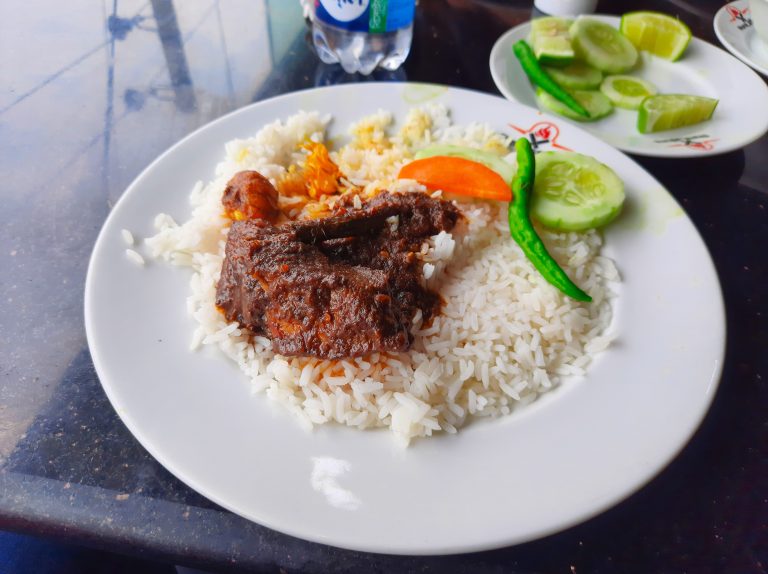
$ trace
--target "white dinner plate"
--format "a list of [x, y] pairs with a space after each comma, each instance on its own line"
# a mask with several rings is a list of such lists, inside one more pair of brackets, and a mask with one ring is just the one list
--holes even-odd
[[[609, 116], [593, 122], [576, 122], [562, 117], [562, 122], [571, 122], [621, 150], [637, 155], [664, 157], [696, 157], [723, 153], [743, 147], [762, 136], [768, 129], [768, 87], [753, 71], [721, 49], [697, 38], [692, 38], [682, 59], [673, 63], [641, 51], [641, 62], [637, 70], [630, 73], [654, 83], [661, 93], [680, 93], [716, 98], [719, 102], [712, 119], [706, 122], [673, 130], [647, 134], [640, 134], [636, 129], [637, 112], [618, 108]], [[537, 108], [534, 90], [511, 49], [514, 43], [529, 36], [530, 21], [508, 31], [497, 40], [490, 54], [490, 70], [496, 86], [506, 98]], [[620, 18], [612, 16], [591, 16], [618, 28]]]
[[738, 0], [725, 5], [716, 13], [713, 24], [716, 35], [725, 48], [735, 56], [748, 65], [762, 74], [768, 77], [768, 45], [758, 36], [751, 17], [749, 3], [745, 0]]
[[[156, 459], [186, 484], [227, 509], [268, 527], [309, 540], [352, 549], [386, 553], [431, 554], [481, 550], [523, 542], [564, 529], [614, 505], [647, 482], [681, 450], [699, 424], [715, 393], [722, 365], [724, 345], [724, 310], [716, 272], [699, 234], [669, 193], [648, 173], [622, 153], [574, 126], [495, 96], [441, 86], [410, 84], [355, 84], [297, 92], [248, 106], [199, 129], [164, 153], [134, 181], [111, 212], [99, 236], [89, 266], [85, 297], [86, 328], [92, 357], [106, 393], [127, 427]], [[328, 425], [304, 431], [290, 414], [261, 394], [252, 395], [249, 383], [234, 364], [215, 352], [189, 352], [194, 323], [185, 311], [190, 271], [150, 260], [144, 268], [126, 258], [122, 228], [142, 238], [153, 234], [153, 216], [165, 211], [181, 222], [190, 216], [188, 194], [197, 180], [209, 181], [229, 139], [249, 137], [267, 123], [304, 109], [332, 113], [331, 137], [340, 135], [352, 121], [384, 107], [402, 121], [409, 107], [427, 101], [447, 104], [457, 125], [480, 121], [509, 134], [525, 133], [540, 149], [566, 148], [588, 153], [613, 168], [627, 185], [626, 211], [605, 231], [605, 254], [614, 258], [624, 279], [615, 306], [616, 343], [598, 357], [585, 378], [569, 382], [507, 417], [468, 425], [457, 434], [415, 440], [407, 450], [397, 445], [388, 431], [363, 431]]]

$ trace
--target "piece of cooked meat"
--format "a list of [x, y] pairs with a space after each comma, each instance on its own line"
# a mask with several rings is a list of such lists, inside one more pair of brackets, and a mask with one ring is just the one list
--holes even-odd
[[263, 220], [234, 221], [229, 233], [216, 302], [227, 318], [271, 339], [275, 351], [284, 355], [305, 355], [333, 359], [359, 356], [378, 351], [405, 351], [411, 343], [410, 326], [418, 309], [427, 321], [439, 310], [440, 296], [422, 287], [420, 260], [416, 255], [425, 239], [442, 231], [450, 231], [461, 216], [454, 204], [419, 193], [395, 194], [383, 192], [356, 210], [348, 201], [340, 201], [329, 218], [274, 226]]
[[278, 192], [269, 180], [256, 171], [240, 171], [233, 176], [227, 184], [222, 198], [222, 202], [227, 216], [234, 220], [251, 219], [262, 219], [272, 222], [276, 221], [280, 213], [278, 206]]

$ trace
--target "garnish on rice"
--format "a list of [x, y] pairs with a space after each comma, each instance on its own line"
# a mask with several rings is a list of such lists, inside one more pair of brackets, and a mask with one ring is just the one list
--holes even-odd
[[432, 190], [438, 190], [457, 195], [509, 202], [509, 227], [511, 235], [542, 276], [566, 295], [579, 301], [592, 301], [591, 297], [577, 286], [548, 252], [532, 223], [529, 216], [534, 190], [537, 194], [535, 203], [537, 219], [550, 227], [562, 231], [579, 231], [602, 226], [614, 219], [620, 212], [624, 199], [623, 183], [611, 169], [590, 157], [571, 152], [549, 152], [542, 154], [546, 161], [539, 187], [534, 188], [535, 177], [538, 171], [533, 151], [527, 139], [521, 138], [515, 142], [517, 157], [517, 169], [500, 157], [485, 151], [466, 147], [447, 145], [434, 145], [419, 151], [415, 160], [401, 167], [398, 177], [402, 179], [412, 179]]
[[331, 159], [328, 150], [324, 144], [315, 142], [308, 142], [303, 146], [310, 152], [306, 159], [304, 169], [304, 177], [306, 184], [307, 195], [313, 199], [317, 199], [324, 195], [331, 195], [337, 193], [339, 189], [339, 184], [343, 175], [338, 167]]
[[518, 244], [527, 257], [546, 280], [566, 295], [578, 301], [592, 302], [592, 298], [574, 283], [550, 254], [534, 227], [529, 217], [530, 199], [534, 187], [535, 167], [535, 157], [529, 141], [525, 138], [519, 138], [515, 144], [518, 168], [514, 179], [512, 192], [515, 196], [508, 206], [508, 217], [511, 236]]
[[291, 165], [285, 173], [277, 182], [277, 189], [279, 196], [290, 199], [284, 200], [288, 208], [286, 215], [291, 219], [300, 214], [301, 218], [315, 219], [329, 216], [334, 199], [328, 200], [350, 190], [350, 183], [344, 180], [344, 175], [336, 163], [332, 160], [325, 144], [312, 141], [306, 141], [300, 147], [309, 152], [306, 156], [302, 165]]
[[399, 175], [400, 179], [412, 179], [417, 181], [433, 191], [440, 190], [449, 193], [487, 199], [510, 201], [511, 197], [511, 190], [509, 186], [499, 174], [480, 163], [459, 157], [435, 156], [422, 159], [418, 159], [405, 165], [400, 171]]

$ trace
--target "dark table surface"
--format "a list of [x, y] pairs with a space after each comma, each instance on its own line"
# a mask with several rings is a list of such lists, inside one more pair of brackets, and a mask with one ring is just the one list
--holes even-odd
[[[107, 213], [135, 176], [168, 146], [198, 127], [240, 106], [292, 90], [355, 80], [318, 61], [307, 41], [307, 29], [296, 0], [243, 0], [182, 2], [133, 0], [76, 3], [47, 1], [0, 3], [0, 247], [0, 527], [116, 551], [216, 569], [245, 568], [270, 572], [480, 572], [645, 573], [688, 572], [764, 573], [768, 571], [768, 239], [768, 136], [736, 152], [710, 158], [679, 160], [636, 159], [669, 187], [701, 232], [718, 268], [727, 307], [728, 343], [722, 382], [710, 413], [688, 446], [655, 480], [620, 505], [580, 526], [535, 542], [485, 553], [425, 558], [381, 556], [341, 550], [295, 539], [246, 521], [214, 505], [179, 482], [146, 453], [121, 423], [102, 391], [89, 354], [83, 324], [83, 288], [90, 251]], [[420, 0], [412, 51], [403, 69], [377, 78], [417, 80], [462, 86], [497, 94], [486, 63], [492, 44], [505, 30], [531, 17], [531, 2], [475, 0]], [[682, 17], [699, 37], [717, 44], [711, 26], [720, 2], [701, 0], [601, 2], [599, 10], [614, 13], [640, 8], [659, 9]]]

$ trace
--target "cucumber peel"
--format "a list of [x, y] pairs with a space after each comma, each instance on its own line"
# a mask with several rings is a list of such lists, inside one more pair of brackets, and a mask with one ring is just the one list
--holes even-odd
[[633, 68], [638, 59], [638, 52], [632, 42], [611, 25], [594, 19], [580, 17], [575, 20], [570, 29], [573, 46], [577, 57], [594, 67], [608, 73], [623, 73]]
[[546, 66], [545, 70], [558, 84], [567, 89], [597, 89], [604, 78], [601, 71], [582, 62], [576, 61], [568, 66], [561, 68]]
[[533, 196], [530, 209], [532, 217], [547, 227], [562, 231], [581, 231], [606, 225], [620, 213], [625, 197], [624, 184], [612, 169], [593, 158], [579, 153], [554, 151], [539, 153], [536, 158], [536, 171]]
[[537, 101], [542, 108], [574, 120], [584, 122], [597, 120], [610, 114], [613, 110], [613, 106], [608, 98], [600, 92], [596, 91], [589, 91], [573, 90], [570, 93], [575, 100], [589, 112], [589, 118], [575, 113], [569, 108], [546, 92], [537, 88], [536, 95]]
[[575, 57], [569, 34], [570, 20], [554, 17], [545, 17], [532, 20], [531, 25], [531, 44], [536, 57], [541, 64], [556, 66], [565, 66], [573, 62]]

